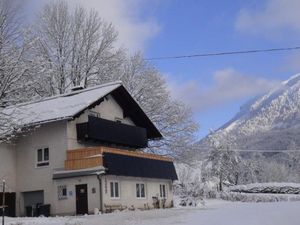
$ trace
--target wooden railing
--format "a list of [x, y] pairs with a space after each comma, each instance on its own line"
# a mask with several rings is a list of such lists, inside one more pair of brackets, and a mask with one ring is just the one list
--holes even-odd
[[122, 155], [125, 155], [134, 157], [138, 157], [152, 159], [156, 160], [169, 161], [174, 161], [171, 158], [154, 154], [142, 152], [143, 151], [131, 151], [119, 149], [107, 147], [102, 147], [104, 154], [105, 152], [110, 153]]
[[87, 158], [93, 156], [101, 156], [103, 152], [101, 147], [96, 147], [98, 148], [88, 148], [72, 150], [68, 150], [67, 153], [67, 160], [71, 160]]
[[66, 160], [65, 163], [65, 169], [68, 170], [77, 170], [89, 168], [95, 167], [103, 165], [102, 157], [94, 157], [90, 158], [76, 159], [70, 160]]
[[134, 157], [148, 158], [149, 159], [165, 161], [173, 161], [171, 158], [158, 155], [154, 154], [146, 153], [139, 151], [130, 151], [121, 149], [106, 147], [100, 146], [102, 147], [91, 147], [82, 149], [68, 150], [67, 153], [67, 159], [65, 162], [65, 169], [68, 170], [73, 170], [90, 168], [99, 166], [103, 165], [103, 157], [102, 159], [103, 154], [108, 153], [123, 155]]

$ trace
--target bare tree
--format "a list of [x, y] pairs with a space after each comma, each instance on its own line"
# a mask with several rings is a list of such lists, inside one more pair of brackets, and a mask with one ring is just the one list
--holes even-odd
[[2, 109], [12, 104], [27, 100], [27, 91], [32, 85], [32, 81], [29, 77], [31, 64], [27, 57], [27, 52], [32, 44], [32, 40], [28, 41], [22, 29], [21, 5], [21, 1], [0, 0], [0, 125], [0, 136], [7, 135], [13, 128], [12, 120], [11, 116], [3, 113]]
[[64, 93], [73, 86], [81, 85], [85, 87], [94, 84], [95, 79], [102, 73], [103, 67], [112, 67], [116, 61], [119, 62], [119, 55], [123, 52], [114, 47], [117, 38], [117, 34], [112, 25], [102, 20], [96, 11], [92, 10], [88, 12], [83, 8], [79, 6], [72, 10], [65, 1], [57, 1], [46, 5], [38, 18], [37, 24], [34, 28], [34, 36], [39, 40], [33, 52], [36, 61], [40, 66], [39, 71], [37, 71], [36, 76], [39, 76], [40, 84], [37, 88], [37, 92], [41, 95], [51, 95]]
[[160, 73], [152, 66], [147, 63], [139, 53], [129, 58], [122, 49], [115, 48], [117, 34], [112, 25], [104, 22], [96, 12], [92, 10], [88, 12], [83, 8], [78, 6], [75, 10], [71, 10], [65, 1], [53, 2], [49, 3], [40, 14], [38, 25], [34, 27], [34, 36], [38, 39], [38, 43], [33, 50], [34, 60], [39, 65], [39, 69], [34, 75], [39, 82], [36, 86], [36, 91], [39, 95], [44, 96], [64, 93], [70, 88], [74, 86], [81, 85], [85, 87], [104, 83], [110, 81], [120, 80], [162, 132], [164, 139], [160, 141], [151, 142], [150, 146], [147, 150], [153, 152], [172, 155], [179, 158], [193, 147], [194, 139], [194, 134], [198, 127], [196, 123], [192, 120], [191, 112], [185, 105], [172, 99], [167, 89], [165, 81]]
[[22, 23], [21, 22], [20, 3], [17, 1], [4, 0], [0, 0], [0, 106], [4, 107], [5, 106], [23, 100], [24, 93], [19, 93], [24, 90], [28, 84], [29, 68], [30, 70], [29, 64], [26, 58], [27, 51], [30, 47], [32, 43], [27, 40], [24, 36], [23, 30], [21, 28]]
[[123, 65], [114, 73], [110, 74], [107, 76], [100, 76], [98, 82], [101, 83], [116, 80], [121, 80], [124, 85], [127, 89], [137, 101], [151, 119], [158, 127], [164, 137], [161, 141], [156, 141], [150, 142], [149, 148], [146, 150], [162, 154], [171, 155], [179, 159], [194, 148], [195, 134], [198, 128], [198, 124], [193, 120], [191, 111], [184, 104], [172, 99], [167, 89], [166, 83], [161, 74], [152, 66], [147, 63], [140, 54], [136, 54], [123, 62]]

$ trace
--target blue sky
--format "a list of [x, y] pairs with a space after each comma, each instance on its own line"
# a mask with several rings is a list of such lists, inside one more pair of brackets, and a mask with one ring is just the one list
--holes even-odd
[[[228, 1], [206, 0], [126, 0], [69, 0], [70, 2], [83, 5], [88, 8], [95, 8], [106, 21], [112, 21], [119, 33], [119, 44], [127, 48], [132, 52], [141, 51], [145, 54], [146, 58], [162, 56], [180, 55], [253, 49], [298, 46], [300, 35], [300, 1], [296, 0], [232, 0]], [[150, 61], [166, 78], [170, 90], [173, 96], [186, 103], [192, 108], [195, 118], [200, 124], [199, 138], [205, 136], [212, 129], [216, 129], [233, 117], [243, 103], [250, 99], [267, 91], [283, 80], [300, 71], [300, 52], [293, 51], [289, 52], [279, 52], [242, 55], [172, 60]], [[30, 16], [46, 2], [51, 0], [27, 0], [27, 11]]]
[[[161, 32], [150, 42], [146, 52], [146, 56], [182, 55], [200, 53], [230, 51], [247, 49], [268, 48], [299, 45], [299, 30], [295, 29], [288, 24], [284, 24], [279, 27], [264, 31], [256, 31], [259, 24], [248, 25], [241, 20], [243, 12], [254, 18], [260, 16], [257, 14], [267, 14], [268, 8], [274, 8], [278, 1], [219, 1], [215, 0], [207, 1], [186, 1], [172, 0], [156, 11], [156, 20], [161, 24]], [[297, 56], [295, 52], [276, 52], [276, 53], [214, 57], [179, 60], [164, 60], [151, 62], [163, 73], [167, 74], [169, 80], [178, 81], [174, 91], [175, 92], [187, 83], [197, 83], [198, 90], [191, 88], [186, 90], [180, 98], [184, 101], [194, 95], [189, 93], [193, 91], [203, 93], [195, 96], [210, 99], [215, 94], [210, 91], [219, 92], [214, 77], [217, 72], [228, 71], [228, 75], [234, 72], [237, 76], [241, 75], [246, 80], [252, 81], [248, 85], [253, 87], [253, 91], [239, 91], [227, 98], [217, 95], [221, 99], [210, 105], [200, 104], [194, 111], [195, 117], [199, 122], [201, 127], [199, 135], [203, 136], [211, 129], [216, 129], [235, 115], [244, 102], [262, 93], [270, 88], [281, 80], [286, 79], [298, 70], [297, 66], [291, 65]], [[228, 90], [222, 90], [221, 93], [230, 92], [241, 84], [233, 79], [231, 85], [227, 85]], [[263, 84], [257, 89], [255, 80], [264, 80]], [[204, 102], [198, 98], [190, 101], [192, 108], [195, 101]], [[289, 35], [282, 34], [289, 29]], [[274, 27], [273, 23], [265, 26]], [[288, 1], [284, 1], [290, 5], [294, 5]], [[300, 5], [296, 3], [299, 10]], [[274, 17], [279, 15], [274, 13]]]

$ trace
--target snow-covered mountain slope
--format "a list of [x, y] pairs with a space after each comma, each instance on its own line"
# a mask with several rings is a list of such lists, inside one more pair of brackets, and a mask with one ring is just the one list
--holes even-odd
[[296, 74], [288, 80], [283, 82], [277, 87], [266, 94], [250, 102], [243, 106], [238, 114], [234, 118], [224, 125], [213, 135], [216, 137], [221, 137], [231, 141], [237, 148], [244, 149], [258, 150], [259, 149], [267, 150], [300, 149], [300, 74]]

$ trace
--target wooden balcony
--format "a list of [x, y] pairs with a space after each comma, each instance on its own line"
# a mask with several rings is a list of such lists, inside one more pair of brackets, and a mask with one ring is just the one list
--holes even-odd
[[[131, 151], [113, 148], [105, 147], [100, 146], [102, 147], [95, 147], [80, 149], [72, 150], [68, 150], [67, 153], [67, 160], [65, 160], [65, 170], [77, 170], [90, 168], [99, 166], [103, 166], [103, 155], [105, 155], [105, 153], [109, 153], [113, 154], [122, 155], [133, 157], [145, 158], [150, 159], [164, 161], [172, 162], [172, 159], [167, 157], [146, 153], [139, 151]], [[105, 156], [104, 159], [105, 161]]]
[[102, 157], [95, 157], [91, 158], [85, 158], [81, 159], [67, 160], [65, 162], [65, 170], [76, 170], [90, 168], [100, 166], [103, 164], [102, 159]]

